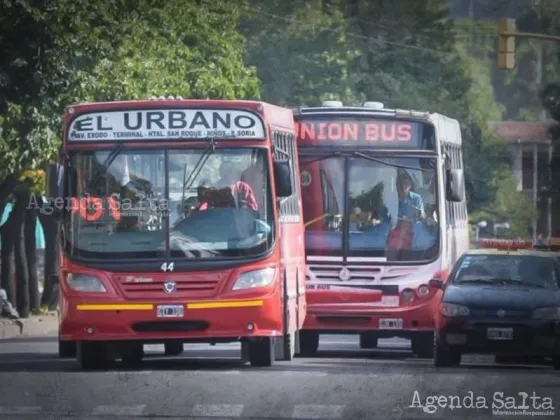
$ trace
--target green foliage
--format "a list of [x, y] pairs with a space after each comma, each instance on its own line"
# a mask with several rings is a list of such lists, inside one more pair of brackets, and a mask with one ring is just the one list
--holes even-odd
[[61, 121], [64, 108], [76, 102], [144, 98], [154, 95], [177, 95], [193, 98], [259, 98], [259, 84], [253, 69], [244, 65], [245, 46], [244, 38], [237, 30], [240, 18], [247, 11], [245, 2], [216, 2], [205, 0], [190, 2], [175, 0], [147, 3], [121, 0], [100, 4], [63, 0], [46, 4], [21, 0], [17, 2], [0, 2], [0, 41], [6, 53], [0, 56], [0, 151], [4, 158], [0, 179], [11, 173], [20, 174], [24, 168], [38, 168], [54, 157], [60, 145]]
[[476, 222], [482, 220], [490, 220], [497, 222], [508, 221], [510, 225], [509, 234], [513, 238], [517, 237], [524, 238], [531, 237], [532, 233], [532, 223], [538, 216], [538, 211], [522, 192], [517, 191], [517, 182], [512, 173], [505, 172], [499, 177], [493, 180], [492, 183], [497, 192], [496, 199], [494, 203], [486, 208], [478, 211], [472, 215], [472, 220]]
[[248, 62], [257, 68], [257, 74], [261, 80], [263, 97], [270, 102], [285, 106], [316, 105], [326, 99], [340, 99], [346, 102], [354, 102], [358, 96], [349, 66], [350, 62], [358, 56], [358, 52], [346, 32], [346, 24], [342, 11], [335, 9], [325, 11], [322, 0], [313, 0], [304, 2], [297, 0], [280, 0], [264, 1], [251, 0], [251, 10], [241, 30], [248, 36], [249, 53]]

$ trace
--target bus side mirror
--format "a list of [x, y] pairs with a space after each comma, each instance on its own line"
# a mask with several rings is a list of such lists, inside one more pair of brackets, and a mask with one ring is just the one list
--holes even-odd
[[462, 169], [448, 169], [446, 172], [446, 199], [451, 202], [461, 202], [465, 199], [464, 180], [464, 174]]
[[47, 171], [47, 197], [50, 199], [62, 199], [62, 194], [61, 183], [62, 167], [55, 163], [56, 164], [49, 164]]
[[282, 162], [274, 162], [274, 170], [275, 186], [276, 192], [278, 197], [282, 198], [289, 197], [293, 194], [292, 185], [291, 170], [289, 161]]
[[58, 205], [63, 201], [63, 167], [55, 163], [53, 164], [49, 164], [47, 169], [46, 180], [47, 205], [52, 206], [53, 213], [58, 214], [60, 209]]
[[430, 288], [442, 290], [446, 287], [445, 286], [444, 282], [440, 279], [431, 279], [428, 284]]

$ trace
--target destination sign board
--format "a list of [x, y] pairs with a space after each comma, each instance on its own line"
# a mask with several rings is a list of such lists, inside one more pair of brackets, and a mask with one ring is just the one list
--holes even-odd
[[356, 146], [409, 149], [434, 149], [433, 141], [424, 140], [424, 127], [428, 126], [419, 122], [382, 119], [341, 119], [337, 118], [326, 120], [311, 119], [296, 122], [296, 128], [297, 138], [300, 145], [345, 146]]
[[137, 109], [133, 110], [104, 111], [82, 114], [71, 121], [68, 131], [67, 140], [74, 142], [82, 141], [143, 140], [169, 140], [184, 139], [188, 140], [205, 139], [266, 139], [266, 132], [264, 123], [258, 115], [246, 110], [221, 109]]

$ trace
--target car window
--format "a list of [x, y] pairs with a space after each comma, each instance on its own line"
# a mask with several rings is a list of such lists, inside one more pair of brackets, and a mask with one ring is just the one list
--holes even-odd
[[524, 284], [555, 289], [559, 289], [559, 276], [558, 265], [552, 258], [530, 255], [505, 255], [467, 255], [460, 261], [453, 279], [453, 283], [492, 283], [506, 285]]

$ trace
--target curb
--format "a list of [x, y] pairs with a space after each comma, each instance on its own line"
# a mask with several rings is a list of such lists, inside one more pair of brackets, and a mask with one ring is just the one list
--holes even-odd
[[12, 320], [5, 318], [0, 318], [0, 340], [21, 337], [29, 337], [51, 335], [54, 333], [58, 333], [58, 320], [57, 313], [53, 312], [45, 315], [31, 316], [29, 318], [19, 320], [23, 326], [22, 329], [16, 320]]

